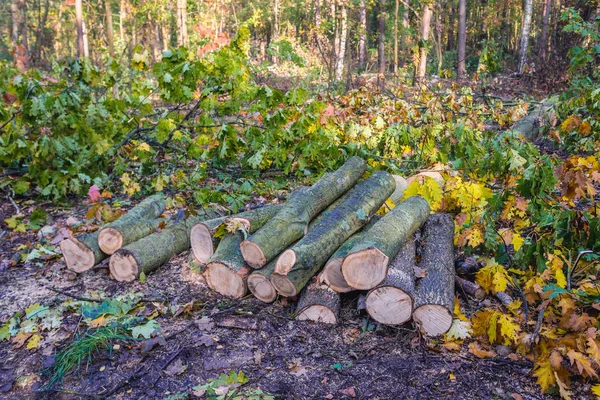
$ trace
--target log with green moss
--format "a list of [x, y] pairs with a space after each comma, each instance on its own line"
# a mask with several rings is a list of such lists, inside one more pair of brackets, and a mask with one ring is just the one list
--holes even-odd
[[341, 272], [342, 263], [349, 251], [367, 235], [369, 229], [375, 225], [381, 218], [379, 215], [374, 215], [369, 222], [363, 229], [352, 236], [341, 245], [328, 260], [319, 276], [319, 282], [328, 286], [333, 290], [339, 293], [349, 292], [354, 290], [345, 280]]
[[[222, 222], [212, 220], [197, 223], [192, 227], [190, 235], [191, 245], [192, 250], [197, 260], [203, 263], [208, 263], [218, 244], [219, 240], [215, 235], [216, 231], [222, 224]], [[230, 218], [232, 224], [238, 224], [248, 233], [253, 233], [261, 227], [268, 221], [275, 216], [281, 207], [280, 205], [266, 205], [266, 206], [244, 212]]]
[[448, 214], [434, 214], [429, 217], [424, 226], [421, 253], [421, 261], [419, 266], [427, 271], [427, 275], [418, 281], [415, 294], [415, 307], [413, 318], [416, 324], [424, 335], [434, 337], [445, 333], [450, 329], [453, 319], [453, 305], [455, 289], [454, 248], [453, 244], [454, 230], [454, 221]]
[[340, 168], [336, 171], [325, 175], [307, 190], [301, 191], [292, 196], [282, 207], [280, 211], [265, 225], [241, 244], [241, 250], [245, 260], [252, 268], [259, 268], [265, 265], [293, 243], [303, 237], [311, 220], [356, 184], [366, 170], [366, 162], [358, 157], [352, 157]]
[[140, 218], [147, 220], [154, 219], [161, 215], [165, 208], [164, 194], [160, 193], [155, 195], [150, 196], [134, 207], [116, 221], [105, 225], [99, 230], [92, 233], [88, 233], [65, 239], [60, 244], [61, 249], [67, 268], [75, 272], [80, 273], [88, 270], [106, 258], [107, 254], [102, 248], [100, 244], [100, 233], [106, 228], [117, 226], [122, 226], [133, 223]]
[[414, 302], [413, 299], [415, 288], [415, 277], [414, 268], [416, 265], [416, 247], [414, 239], [411, 237], [404, 244], [398, 253], [390, 263], [387, 275], [383, 282], [368, 292], [366, 298], [366, 309], [370, 316], [377, 322], [388, 325], [401, 325], [410, 319], [412, 315]]
[[383, 171], [379, 171], [355, 185], [341, 203], [317, 224], [296, 244], [282, 253], [277, 260], [274, 273], [271, 277], [272, 282], [279, 294], [290, 297], [297, 295], [300, 291], [321, 268], [329, 258], [342, 243], [365, 225], [395, 189], [395, 182], [391, 174]]
[[102, 227], [99, 232], [98, 239], [98, 245], [103, 252], [110, 255], [120, 248], [128, 244], [136, 241], [156, 231], [160, 225], [167, 221], [156, 219], [165, 211], [166, 205], [165, 198], [162, 193], [158, 193], [145, 199], [117, 220]]
[[253, 295], [262, 302], [271, 303], [277, 298], [277, 292], [270, 279], [275, 267], [276, 260], [272, 260], [271, 262], [262, 268], [254, 271], [247, 277], [247, 284], [248, 288]]
[[313, 282], [307, 286], [301, 293], [297, 306], [296, 317], [297, 320], [318, 322], [330, 324], [337, 324], [339, 317], [341, 300], [339, 294], [326, 286], [322, 285], [317, 282]]
[[193, 225], [206, 219], [208, 224], [219, 224], [225, 222], [228, 217], [214, 217], [218, 214], [211, 210], [203, 210], [195, 216], [190, 216], [178, 222], [171, 224], [159, 232], [154, 233], [119, 249], [111, 256], [109, 264], [112, 277], [119, 281], [133, 281], [143, 272], [147, 274], [153, 271], [165, 263], [173, 256], [190, 248], [190, 232]]
[[404, 243], [418, 230], [428, 217], [430, 210], [428, 202], [420, 196], [413, 196], [399, 204], [374, 225], [364, 237], [350, 249], [341, 266], [342, 274], [349, 286], [359, 290], [369, 290], [380, 284], [386, 277], [390, 259], [394, 258]]

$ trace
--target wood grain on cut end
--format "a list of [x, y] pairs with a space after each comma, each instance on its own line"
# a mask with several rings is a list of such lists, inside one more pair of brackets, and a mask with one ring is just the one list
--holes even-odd
[[372, 290], [367, 294], [366, 301], [366, 310], [373, 319], [380, 323], [388, 325], [399, 325], [404, 323], [411, 318], [413, 307], [413, 301], [410, 295], [398, 288], [390, 286], [381, 286]]
[[109, 227], [103, 229], [99, 232], [98, 239], [98, 244], [101, 250], [106, 254], [111, 255], [123, 246], [123, 236], [118, 230], [114, 228]]
[[416, 309], [413, 314], [413, 319], [423, 334], [430, 337], [435, 337], [446, 333], [450, 328], [452, 324], [453, 316], [446, 307], [435, 304], [425, 304]]
[[320, 305], [313, 305], [306, 308], [299, 313], [296, 317], [297, 320], [304, 321], [309, 321], [333, 324], [337, 324], [337, 319], [333, 311], [327, 307]]
[[383, 252], [376, 248], [368, 248], [348, 255], [344, 260], [341, 268], [343, 276], [349, 286], [355, 289], [362, 290], [368, 290], [373, 288], [382, 282], [385, 278], [387, 274], [389, 259]]
[[191, 229], [190, 234], [190, 242], [193, 253], [197, 260], [202, 263], [207, 263], [211, 257], [214, 253], [214, 246], [211, 232], [205, 224], [199, 223], [194, 225]]
[[287, 277], [283, 275], [276, 273], [271, 274], [271, 281], [273, 285], [279, 294], [286, 297], [292, 297], [297, 295], [297, 291], [296, 287], [292, 281]]
[[344, 258], [336, 258], [329, 261], [325, 266], [319, 278], [319, 282], [326, 285], [336, 292], [342, 293], [349, 292], [354, 290], [346, 281], [342, 273], [341, 268]]
[[210, 262], [205, 272], [206, 281], [210, 288], [223, 295], [234, 298], [242, 298], [247, 292], [246, 279], [250, 270], [249, 268], [243, 268], [239, 271], [235, 271], [223, 263], [217, 262]]
[[244, 260], [253, 268], [261, 268], [268, 262], [262, 250], [259, 245], [249, 240], [246, 240], [241, 243], [240, 247]]
[[248, 288], [253, 295], [258, 299], [266, 303], [274, 302], [277, 296], [277, 293], [275, 288], [271, 282], [268, 277], [256, 273], [248, 276], [247, 282]]
[[293, 249], [288, 249], [281, 254], [277, 260], [275, 267], [275, 272], [279, 274], [286, 275], [292, 269], [296, 262], [296, 255]]
[[127, 282], [135, 280], [139, 275], [139, 266], [137, 261], [133, 255], [128, 252], [117, 252], [111, 256], [109, 264], [110, 271], [113, 278], [118, 281], [127, 281]]
[[91, 269], [95, 263], [95, 257], [93, 251], [91, 250], [77, 239], [72, 237], [64, 240], [60, 243], [61, 251], [65, 260], [67, 267], [75, 272], [80, 273]]

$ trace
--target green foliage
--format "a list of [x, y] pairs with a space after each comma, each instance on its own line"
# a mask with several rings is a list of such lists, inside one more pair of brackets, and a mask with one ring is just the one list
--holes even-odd
[[241, 386], [249, 382], [249, 378], [241, 371], [238, 372], [232, 371], [226, 374], [222, 374], [217, 378], [210, 378], [207, 383], [193, 387], [193, 392], [198, 396], [206, 396], [206, 399], [213, 400], [227, 400], [225, 399], [240, 400], [244, 399], [251, 400], [274, 400], [273, 396], [266, 393], [259, 389], [241, 389]]

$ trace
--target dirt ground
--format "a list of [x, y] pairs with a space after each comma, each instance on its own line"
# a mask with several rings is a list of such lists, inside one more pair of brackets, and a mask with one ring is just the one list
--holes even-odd
[[[396, 328], [372, 325], [370, 330], [367, 313], [356, 311], [357, 293], [343, 296], [342, 323], [336, 326], [299, 322], [292, 319], [294, 300], [279, 300], [272, 304], [264, 304], [249, 296], [239, 301], [226, 299], [214, 293], [207, 287], [203, 278], [189, 263], [189, 253], [180, 254], [147, 278], [145, 283], [119, 283], [110, 279], [106, 268], [99, 268], [77, 276], [69, 273], [60, 257], [37, 266], [33, 263], [12, 265], [10, 261], [18, 245], [32, 246], [39, 240], [35, 233], [14, 233], [0, 222], [0, 327], [16, 312], [23, 312], [30, 305], [37, 302], [48, 304], [69, 300], [71, 296], [107, 298], [134, 292], [143, 292], [148, 315], [164, 306], [184, 309], [179, 315], [157, 316], [165, 342], [142, 355], [140, 343], [120, 342], [110, 351], [102, 348], [90, 362], [84, 359], [79, 370], [68, 374], [59, 390], [41, 391], [48, 378], [41, 372], [54, 362], [54, 355], [83, 330], [79, 315], [66, 316], [60, 328], [47, 334], [37, 349], [18, 348], [10, 341], [0, 342], [0, 398], [9, 399], [47, 398], [64, 399], [91, 398], [140, 399], [164, 399], [170, 396], [188, 394], [192, 399], [202, 395], [192, 387], [230, 371], [242, 371], [250, 379], [240, 389], [257, 389], [283, 399], [531, 399], [554, 398], [542, 395], [531, 374], [532, 364], [527, 360], [516, 361], [506, 358], [479, 359], [464, 349], [451, 353], [443, 349], [434, 350], [419, 335], [411, 324]], [[51, 221], [60, 228], [73, 213], [72, 209], [50, 210]], [[0, 221], [15, 214], [9, 202], [0, 206]], [[468, 299], [466, 308], [474, 311], [479, 305]], [[84, 207], [79, 207], [78, 217], [83, 219]]]

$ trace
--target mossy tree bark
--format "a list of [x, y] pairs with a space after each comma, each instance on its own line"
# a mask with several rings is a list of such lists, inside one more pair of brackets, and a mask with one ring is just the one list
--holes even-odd
[[366, 224], [372, 216], [392, 193], [395, 189], [395, 182], [391, 174], [380, 170], [367, 179], [356, 184], [340, 204], [314, 226], [309, 231], [299, 242], [281, 254], [277, 260], [274, 272], [270, 279], [280, 295], [287, 296], [296, 296], [342, 243]]
[[213, 218], [217, 214], [211, 210], [204, 210], [199, 214], [168, 226], [160, 232], [154, 233], [116, 251], [111, 257], [109, 265], [112, 277], [119, 281], [133, 281], [143, 272], [147, 274], [153, 271], [165, 263], [173, 256], [190, 248], [190, 233], [192, 226], [204, 219], [208, 220], [212, 223], [223, 223], [228, 217]]
[[297, 320], [318, 322], [332, 324], [337, 324], [339, 318], [340, 306], [341, 302], [339, 293], [332, 290], [326, 286], [322, 285], [317, 282], [313, 282], [306, 287], [301, 293], [297, 306], [296, 317]]
[[366, 309], [370, 316], [377, 322], [389, 325], [399, 325], [404, 323], [410, 319], [412, 315], [414, 302], [413, 298], [415, 290], [415, 277], [414, 268], [416, 264], [416, 247], [414, 239], [411, 237], [404, 244], [389, 266], [387, 275], [383, 282], [373, 289], [369, 291], [366, 297]]
[[285, 203], [275, 217], [270, 220], [266, 225], [242, 243], [241, 248], [245, 260], [252, 268], [259, 268], [265, 265], [291, 244], [301, 238], [306, 232], [310, 221], [329, 205], [355, 185], [366, 170], [366, 162], [358, 157], [352, 157], [340, 168], [336, 171], [325, 175], [310, 188], [296, 193]]
[[103, 252], [110, 255], [120, 248], [128, 244], [138, 240], [154, 232], [165, 221], [156, 219], [165, 211], [166, 207], [165, 197], [163, 193], [158, 193], [145, 199], [120, 218], [113, 222], [102, 227], [99, 232], [98, 239], [98, 245]]
[[206, 280], [210, 288], [225, 296], [236, 298], [242, 298], [247, 292], [247, 288], [246, 279], [251, 271], [250, 267], [246, 265], [240, 250], [240, 245], [243, 240], [243, 233], [238, 231], [234, 233], [229, 233], [222, 238], [215, 252], [208, 262], [205, 274]]
[[369, 290], [380, 284], [387, 275], [389, 260], [394, 258], [402, 246], [422, 225], [429, 215], [430, 209], [428, 202], [420, 196], [413, 196], [399, 204], [374, 225], [364, 237], [350, 249], [341, 266], [342, 273], [349, 286], [361, 290]]
[[413, 319], [423, 334], [434, 337], [443, 334], [450, 329], [453, 318], [453, 305], [455, 289], [454, 248], [453, 244], [454, 228], [453, 218], [446, 214], [434, 214], [429, 217], [424, 225], [420, 267], [427, 271], [427, 275], [418, 282], [415, 294], [415, 310], [413, 314]]
[[[192, 227], [190, 236], [192, 250], [197, 260], [203, 263], [208, 263], [219, 241], [214, 235], [218, 227], [222, 225], [223, 221], [209, 220], [211, 221], [199, 222]], [[281, 207], [280, 205], [266, 205], [266, 206], [244, 212], [230, 217], [231, 223], [237, 223], [249, 233], [253, 233], [264, 225], [277, 214]]]
[[333, 290], [340, 293], [349, 292], [355, 290], [346, 281], [341, 272], [341, 267], [344, 259], [348, 254], [350, 250], [366, 236], [370, 228], [374, 226], [381, 218], [379, 215], [374, 215], [369, 222], [363, 229], [352, 236], [343, 243], [333, 254], [326, 263], [319, 277], [319, 282], [328, 286]]

